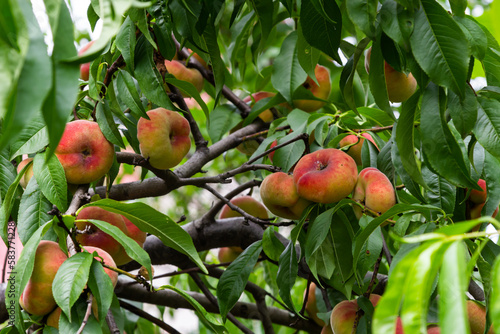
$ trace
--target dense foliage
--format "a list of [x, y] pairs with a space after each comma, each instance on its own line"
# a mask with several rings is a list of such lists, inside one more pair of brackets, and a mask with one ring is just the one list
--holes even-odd
[[[89, 256], [71, 256], [53, 282], [55, 299], [63, 313], [59, 324], [61, 333], [76, 333], [86, 318], [85, 332], [157, 332], [159, 327], [175, 333], [168, 323], [140, 310], [141, 303], [158, 304], [160, 315], [176, 308], [194, 309], [200, 321], [199, 332], [318, 333], [322, 330], [304, 311], [312, 282], [317, 285], [318, 317], [328, 323], [332, 308], [342, 300], [360, 297], [356, 333], [393, 333], [399, 315], [406, 333], [426, 333], [429, 325], [438, 324], [442, 333], [469, 333], [466, 299], [474, 299], [486, 307], [488, 323], [500, 334], [500, 248], [490, 237], [499, 235], [500, 223], [493, 218], [500, 202], [500, 49], [492, 23], [500, 6], [457, 0], [369, 0], [242, 0], [228, 1], [196, 0], [92, 0], [86, 13], [92, 29], [102, 23], [100, 35], [87, 50], [78, 55], [70, 7], [62, 0], [44, 0], [51, 36], [44, 36], [28, 0], [0, 1], [0, 122], [0, 235], [7, 245], [14, 222], [24, 248], [12, 274], [13, 290], [6, 288], [5, 303], [13, 311], [2, 315], [7, 325], [1, 332], [24, 332], [30, 327], [44, 326], [45, 317], [31, 316], [19, 307], [19, 298], [33, 271], [35, 250], [42, 239], [57, 241], [65, 252], [75, 247], [75, 217], [82, 208], [96, 206], [122, 215], [149, 234], [143, 249], [105, 221], [95, 220], [94, 224], [114, 237], [134, 261], [120, 267], [118, 284], [113, 294], [106, 276]], [[304, 154], [326, 148], [336, 148], [347, 135], [369, 133], [374, 141], [364, 140], [359, 168], [375, 167], [388, 177], [395, 190], [397, 203], [384, 213], [373, 210], [348, 196], [335, 203], [312, 203], [298, 219], [265, 219], [250, 215], [218, 220], [219, 211], [231, 198], [241, 194], [257, 195], [262, 180], [271, 173], [291, 171]], [[65, 170], [55, 154], [67, 123], [76, 119], [94, 120], [115, 150], [112, 167], [103, 179], [77, 186], [66, 183]], [[193, 146], [181, 163], [170, 170], [156, 168], [141, 156], [137, 123], [148, 111], [159, 107], [179, 112], [189, 122]], [[413, 95], [401, 103], [391, 103], [388, 67], [413, 76], [418, 86]], [[203, 75], [203, 93], [192, 83], [170, 75], [164, 61], [176, 58]], [[304, 82], [320, 76], [315, 72], [317, 63], [328, 69], [331, 85], [326, 99], [318, 98]], [[228, 266], [216, 261], [216, 248], [238, 246], [245, 250]], [[476, 215], [472, 213], [471, 191], [480, 191], [477, 181], [485, 179], [487, 198]], [[169, 284], [160, 286], [154, 278], [152, 265], [174, 264]], [[28, 168], [15, 169], [28, 156], [33, 158], [34, 176], [24, 188], [20, 185]], [[98, 319], [87, 310], [87, 300], [91, 294], [99, 307]], [[242, 99], [261, 91], [274, 93], [257, 102]], [[372, 291], [382, 295], [375, 312], [367, 299]], [[81, 64], [91, 62], [88, 80], [79, 79]], [[299, 100], [308, 104], [320, 102], [321, 109], [307, 113]], [[481, 18], [469, 15], [473, 7], [485, 10]], [[258, 115], [268, 109], [273, 113], [269, 122]], [[42, 332], [55, 333], [55, 328], [45, 327]], [[361, 208], [361, 219], [352, 208]]]

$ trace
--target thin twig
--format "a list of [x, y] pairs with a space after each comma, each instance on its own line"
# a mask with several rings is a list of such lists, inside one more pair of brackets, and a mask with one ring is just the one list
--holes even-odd
[[92, 312], [92, 307], [93, 295], [91, 294], [89, 294], [89, 296], [87, 300], [87, 309], [81, 325], [76, 334], [81, 334], [83, 331], [85, 327]]
[[164, 322], [141, 309], [135, 306], [120, 299], [119, 301], [121, 307], [135, 314], [140, 317], [145, 319], [155, 324], [164, 330], [171, 334], [181, 334], [181, 333], [171, 326]]

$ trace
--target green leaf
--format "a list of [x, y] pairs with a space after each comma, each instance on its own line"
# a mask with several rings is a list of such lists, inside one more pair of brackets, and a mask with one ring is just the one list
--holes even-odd
[[450, 91], [448, 97], [449, 97], [448, 104], [448, 110], [453, 121], [454, 126], [461, 135], [463, 139], [470, 133], [476, 123], [477, 118], [478, 114], [478, 103], [475, 95], [471, 88], [467, 86], [465, 93], [465, 98], [461, 100], [457, 95]]
[[138, 39], [135, 51], [135, 77], [143, 93], [150, 101], [159, 106], [171, 110], [177, 110], [170, 100], [165, 90], [165, 85], [161, 76], [157, 69], [153, 59], [153, 48], [142, 36]]
[[262, 240], [262, 245], [264, 253], [273, 261], [278, 261], [280, 256], [284, 250], [286, 248], [276, 236], [274, 232], [277, 232], [275, 228], [270, 225], [264, 232]]
[[453, 213], [455, 208], [456, 192], [456, 188], [449, 182], [445, 179], [436, 174], [431, 171], [425, 166], [422, 170], [423, 176], [430, 190], [426, 192], [427, 203], [435, 206], [441, 208], [445, 212], [449, 214]]
[[493, 326], [495, 332], [500, 332], [500, 257], [497, 257], [492, 268], [491, 281], [491, 290], [489, 302], [489, 313]]
[[81, 252], [70, 257], [60, 266], [52, 283], [53, 294], [56, 302], [71, 322], [71, 308], [83, 291], [88, 280], [90, 268], [93, 261], [93, 255], [87, 252]]
[[128, 12], [129, 16], [136, 24], [136, 25], [148, 41], [154, 48], [156, 51], [158, 48], [154, 40], [149, 31], [148, 22], [146, 15], [146, 10], [141, 8], [131, 8]]
[[62, 212], [66, 211], [67, 201], [67, 183], [63, 167], [55, 155], [50, 156], [47, 160], [47, 153], [39, 153], [34, 158], [34, 164], [33, 168], [34, 176], [44, 196]]
[[213, 144], [219, 141], [225, 133], [232, 129], [239, 124], [242, 120], [241, 116], [237, 113], [234, 106], [229, 104], [225, 104], [216, 107], [209, 115], [208, 129], [208, 133]]
[[346, 6], [348, 14], [353, 22], [364, 32], [366, 36], [371, 37], [375, 37], [376, 29], [375, 24], [377, 13], [377, 1], [373, 0], [364, 1], [362, 0], [351, 0], [346, 2]]
[[496, 100], [479, 97], [478, 99], [480, 106], [477, 110], [478, 115], [476, 123], [472, 131], [481, 145], [490, 153], [496, 157], [500, 157], [500, 116], [498, 113], [500, 106], [500, 102]]
[[133, 223], [141, 230], [156, 236], [167, 246], [175, 250], [188, 256], [203, 272], [208, 273], [197, 252], [192, 240], [188, 233], [167, 216], [159, 212], [147, 205], [139, 202], [133, 203], [125, 203], [119, 202], [109, 199], [103, 199], [83, 206], [80, 210], [85, 207], [92, 206], [97, 206], [109, 211], [123, 215]]
[[42, 226], [40, 226], [23, 248], [19, 258], [13, 270], [11, 271], [9, 280], [14, 281], [14, 293], [12, 293], [12, 288], [6, 289], [5, 299], [6, 305], [14, 305], [14, 310], [13, 319], [15, 326], [20, 333], [25, 333], [27, 328], [24, 328], [24, 324], [19, 305], [19, 297], [26, 286], [30, 278], [33, 271], [36, 250], [42, 238], [52, 225], [47, 223]]
[[290, 103], [292, 103], [292, 95], [299, 86], [303, 84], [307, 77], [307, 75], [300, 65], [298, 58], [299, 51], [297, 45], [298, 36], [296, 32], [292, 32], [286, 37], [281, 46], [280, 54], [276, 58], [273, 64], [273, 72], [271, 78], [272, 83], [274, 88], [279, 91], [284, 98]]
[[482, 215], [492, 216], [499, 206], [500, 200], [500, 186], [498, 183], [498, 176], [500, 172], [500, 160], [487, 152], [486, 151], [485, 157], [484, 174], [487, 187], [487, 199], [485, 204], [482, 210]]
[[[377, 227], [373, 233], [371, 233], [368, 239], [364, 245], [360, 253], [360, 257], [357, 262], [357, 268], [355, 268], [358, 277], [364, 277], [368, 270], [371, 270], [374, 266], [382, 250], [383, 245], [382, 232], [380, 227]], [[360, 220], [360, 226], [365, 226], [372, 220], [367, 216], [363, 216]]]
[[257, 261], [262, 250], [262, 241], [258, 240], [244, 250], [244, 252], [238, 256], [238, 258], [229, 265], [220, 278], [217, 287], [217, 294], [219, 305], [220, 313], [224, 322], [225, 322], [227, 314], [231, 310], [238, 300], [243, 292], [247, 283], [249, 277]]
[[307, 263], [311, 272], [315, 278], [319, 280], [319, 276], [326, 278], [331, 278], [336, 268], [336, 262], [332, 261], [335, 257], [333, 242], [331, 235], [328, 235], [327, 237], [315, 252], [310, 255], [307, 259]]
[[111, 110], [107, 101], [103, 99], [103, 102], [99, 102], [96, 107], [96, 117], [99, 127], [106, 138], [109, 141], [113, 144], [125, 149], [125, 145], [123, 141], [117, 125], [114, 120]]
[[0, 204], [4, 201], [9, 189], [13, 183], [16, 178], [18, 173], [17, 173], [16, 169], [11, 162], [4, 157], [4, 155], [0, 154]]
[[209, 54], [213, 72], [215, 84], [216, 101], [215, 105], [217, 105], [223, 88], [226, 80], [225, 75], [226, 67], [221, 57], [221, 52], [218, 44], [217, 37], [217, 32], [215, 28], [215, 25], [212, 21], [212, 24], [208, 24], [205, 31], [203, 37], [207, 47]]
[[471, 179], [470, 172], [470, 163], [466, 154], [464, 155], [460, 146], [463, 142], [461, 143], [454, 137], [445, 119], [444, 111], [440, 103], [440, 99], [443, 93], [441, 89], [431, 83], [427, 87], [423, 95], [421, 107], [421, 125], [423, 154], [432, 171], [440, 175], [455, 185], [465, 188], [467, 187], [477, 189], [477, 185], [475, 181]]
[[[421, 185], [426, 188], [428, 187], [423, 179], [420, 169], [415, 153], [415, 144], [414, 140], [415, 132], [415, 117], [418, 100], [417, 96], [410, 97], [410, 99], [403, 103], [401, 113], [393, 137], [397, 146], [399, 158], [405, 171], [406, 171], [413, 181]], [[398, 170], [397, 165], [395, 170]]]
[[110, 277], [104, 270], [104, 268], [100, 262], [93, 258], [89, 273], [88, 285], [96, 302], [98, 311], [97, 317], [103, 321], [104, 321], [109, 309], [110, 309], [114, 293], [114, 289], [113, 284]]
[[463, 241], [455, 241], [449, 247], [444, 254], [442, 265], [439, 276], [439, 306], [440, 326], [442, 333], [470, 333], [465, 298], [465, 294], [467, 290], [469, 277], [467, 271], [465, 260], [466, 252]]
[[136, 37], [135, 33], [136, 29], [135, 25], [128, 15], [125, 20], [121, 26], [118, 32], [115, 40], [116, 46], [121, 53], [127, 67], [131, 73], [134, 73], [134, 59], [135, 54], [134, 53], [136, 45]]
[[473, 18], [469, 16], [459, 17], [461, 16], [454, 16], [455, 21], [459, 24], [467, 39], [470, 46], [472, 55], [479, 60], [484, 60], [488, 46], [488, 39], [486, 34]]
[[[19, 183], [24, 174], [30, 165], [31, 164], [27, 164], [23, 169], [14, 179], [10, 185], [6, 193], [4, 198], [2, 198], [2, 204], [0, 208], [0, 234], [5, 244], [8, 245], [7, 230], [7, 226], [14, 203]], [[4, 157], [0, 155], [0, 164], [4, 158]], [[6, 167], [1, 169], [9, 171]], [[0, 166], [5, 167], [3, 163]]]
[[279, 258], [279, 267], [276, 279], [279, 287], [279, 294], [284, 302], [290, 309], [295, 310], [295, 307], [290, 294], [296, 280], [298, 271], [298, 262], [297, 255], [295, 247], [295, 243], [291, 241], [287, 246]]
[[116, 95], [118, 100], [124, 103], [130, 109], [132, 114], [133, 114], [137, 120], [141, 117], [148, 119], [145, 109], [143, 105], [137, 88], [133, 78], [127, 71], [119, 70], [117, 75], [113, 82], [114, 87]]
[[154, 277], [151, 270], [151, 260], [147, 252], [133, 239], [128, 236], [121, 230], [117, 227], [105, 221], [98, 220], [92, 219], [85, 220], [96, 226], [100, 230], [109, 235], [118, 242], [122, 245], [126, 252], [132, 259], [136, 261], [147, 269], [150, 277]]
[[80, 66], [76, 63], [68, 63], [64, 61], [77, 55], [74, 40], [74, 32], [72, 19], [67, 5], [57, 0], [44, 0], [48, 15], [54, 42], [51, 60], [52, 62], [53, 79], [50, 92], [44, 102], [42, 110], [43, 115], [49, 136], [50, 145], [48, 151], [48, 156], [52, 155], [55, 150], [64, 131], [66, 122], [77, 98], [79, 85], [78, 78], [80, 74]]
[[182, 92], [195, 99], [204, 112], [206, 117], [208, 118], [210, 112], [206, 104], [202, 98], [201, 98], [200, 94], [194, 85], [190, 82], [176, 79], [173, 75], [165, 76], [165, 81], [167, 84], [171, 84], [175, 86]]
[[450, 3], [450, 4], [453, 14], [460, 17], [460, 16], [464, 16], [464, 13], [467, 8], [467, 0], [451, 0]]
[[438, 2], [431, 0], [421, 0], [422, 8], [416, 12], [415, 17], [414, 30], [410, 38], [410, 42], [413, 54], [416, 60], [420, 66], [430, 78], [435, 83], [449, 88], [462, 98], [465, 96], [465, 90], [469, 58], [469, 51], [466, 37], [458, 25], [451, 16]]
[[[273, 158], [273, 165], [280, 167], [284, 171], [289, 171], [297, 162], [302, 156], [304, 152], [305, 148], [305, 144], [303, 140], [299, 140], [290, 144], [275, 151]], [[299, 132], [297, 131], [292, 132], [284, 137], [283, 137], [278, 140], [278, 144], [281, 144], [294, 138], [300, 135], [305, 129]]]
[[[10, 92], [6, 113], [3, 117], [2, 128], [2, 135], [0, 139], [0, 149], [5, 147], [8, 143], [13, 141], [19, 135], [21, 131], [29, 122], [41, 109], [44, 101], [50, 90], [52, 83], [52, 76], [50, 59], [47, 53], [47, 48], [44, 42], [44, 36], [41, 31], [38, 24], [30, 24], [37, 21], [28, 1], [18, 1], [19, 7], [22, 12], [22, 17], [18, 17], [20, 22], [26, 22], [27, 32], [28, 36], [22, 36], [29, 39], [23, 42], [27, 49], [22, 49], [22, 66], [14, 80], [13, 85], [14, 89]], [[38, 80], [32, 80], [35, 76]]]
[[228, 333], [227, 329], [212, 315], [205, 310], [206, 309], [192, 297], [184, 291], [177, 288], [173, 286], [167, 285], [163, 285], [158, 289], [169, 289], [175, 291], [188, 301], [194, 308], [197, 315], [204, 325], [206, 329], [207, 328], [216, 333]]
[[11, 149], [10, 159], [13, 159], [18, 156], [24, 154], [29, 154], [37, 152], [43, 149], [49, 142], [47, 128], [43, 121], [42, 117], [34, 117], [21, 132], [18, 138], [11, 145], [10, 151]]
[[369, 87], [375, 101], [379, 107], [383, 110], [393, 119], [395, 119], [395, 117], [389, 101], [386, 82], [385, 73], [385, 62], [383, 56], [380, 42], [381, 38], [378, 38], [373, 42], [370, 53], [369, 68]]
[[320, 50], [341, 64], [338, 50], [341, 38], [342, 22], [342, 17], [340, 9], [335, 1], [322, 1], [304, 0], [301, 2], [300, 19], [300, 26], [302, 29], [302, 34], [307, 42], [316, 49]]
[[40, 188], [37, 183], [36, 179], [32, 177], [25, 190], [20, 201], [17, 225], [20, 240], [24, 245], [29, 240], [34, 232], [41, 226], [53, 218], [48, 213], [52, 208], [52, 204], [43, 195]]

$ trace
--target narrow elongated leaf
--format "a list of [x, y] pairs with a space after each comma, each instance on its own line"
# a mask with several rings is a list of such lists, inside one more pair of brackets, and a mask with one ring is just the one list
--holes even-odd
[[477, 121], [472, 131], [481, 145], [490, 153], [500, 159], [500, 116], [498, 112], [500, 105], [500, 101], [480, 97], [479, 99], [480, 106], [477, 111], [478, 113]]
[[297, 255], [294, 242], [290, 242], [285, 249], [279, 258], [279, 267], [276, 279], [277, 283], [279, 287], [279, 294], [282, 299], [287, 306], [294, 310], [295, 308], [294, 304], [291, 298], [290, 292], [296, 280], [298, 269], [298, 262]]
[[465, 35], [471, 48], [472, 55], [479, 60], [484, 60], [488, 46], [488, 39], [486, 34], [477, 23], [471, 16], [466, 16], [462, 17], [458, 16], [454, 16], [455, 21], [458, 23]]
[[205, 310], [201, 304], [200, 304], [192, 297], [184, 291], [172, 286], [168, 285], [163, 285], [158, 289], [169, 289], [174, 291], [178, 293], [190, 303], [194, 308], [198, 317], [204, 323], [205, 327], [216, 333], [227, 333], [227, 329], [212, 315]]
[[39, 153], [34, 158], [34, 164], [33, 168], [34, 176], [44, 196], [62, 212], [66, 211], [67, 201], [67, 183], [63, 167], [55, 155], [50, 156], [48, 159], [46, 153]]
[[86, 252], [82, 252], [74, 255], [69, 258], [62, 264], [57, 272], [52, 285], [54, 298], [56, 302], [71, 322], [71, 308], [83, 291], [88, 280], [90, 268], [92, 264], [93, 258], [92, 254]]
[[17, 225], [20, 240], [24, 245], [29, 240], [34, 232], [41, 226], [53, 218], [48, 213], [52, 208], [52, 204], [48, 201], [42, 193], [35, 178], [32, 177], [25, 190], [20, 201]]
[[[5, 299], [6, 305], [14, 305], [14, 323], [19, 333], [25, 333], [27, 328], [24, 328], [24, 324], [19, 305], [19, 297], [26, 286], [31, 276], [34, 266], [35, 252], [42, 238], [49, 229], [51, 225], [50, 223], [46, 223], [38, 229], [24, 246], [19, 258], [13, 271], [11, 267], [11, 272], [7, 272], [10, 276], [9, 280], [14, 281], [14, 291], [10, 288], [5, 290]], [[9, 314], [12, 315], [11, 311], [9, 309]]]
[[426, 196], [429, 204], [441, 208], [445, 213], [452, 214], [455, 208], [456, 192], [456, 188], [449, 182], [445, 179], [436, 174], [432, 173], [427, 167], [422, 168], [422, 173], [425, 180], [428, 185], [430, 190], [426, 192]]
[[108, 311], [111, 305], [114, 293], [113, 294], [114, 289], [113, 284], [109, 275], [105, 272], [103, 267], [101, 263], [97, 260], [93, 258], [89, 273], [88, 285], [96, 301], [98, 312], [97, 310], [98, 319], [105, 320]]
[[[18, 174], [10, 185], [6, 193], [4, 198], [2, 199], [2, 203], [0, 209], [0, 234], [5, 244], [8, 245], [7, 230], [7, 226], [14, 203], [19, 183], [24, 174], [30, 165], [30, 163], [24, 167], [22, 171]], [[0, 161], [4, 158], [0, 154]]]
[[430, 78], [435, 83], [449, 88], [462, 98], [465, 96], [465, 89], [468, 66], [469, 54], [467, 41], [461, 29], [451, 16], [438, 2], [431, 0], [421, 0], [422, 8], [416, 12], [413, 32], [410, 38], [410, 42], [413, 54], [416, 60], [420, 66]]
[[174, 76], [165, 76], [165, 82], [171, 84], [175, 86], [182, 92], [195, 99], [204, 112], [206, 117], [208, 118], [210, 112], [206, 104], [202, 98], [201, 98], [200, 94], [195, 86], [190, 82], [176, 79]]
[[8, 159], [1, 154], [0, 155], [0, 195], [1, 203], [3, 202], [9, 189], [16, 178], [17, 174], [16, 169]]
[[495, 332], [500, 332], [500, 257], [497, 257], [492, 268], [491, 283], [491, 291], [490, 296], [489, 313], [492, 324]]
[[274, 261], [278, 261], [280, 256], [286, 247], [282, 243], [275, 235], [276, 230], [272, 227], [268, 227], [265, 231], [262, 240], [263, 251], [268, 257]]
[[232, 129], [240, 123], [242, 119], [240, 115], [236, 112], [234, 106], [228, 104], [224, 104], [216, 107], [210, 114], [209, 119], [208, 132], [211, 139], [213, 143], [219, 141], [225, 133]]
[[232, 309], [240, 297], [244, 290], [251, 272], [252, 272], [255, 265], [262, 250], [262, 241], [258, 240], [244, 250], [244, 252], [238, 256], [238, 258], [229, 265], [220, 278], [217, 287], [217, 297], [218, 297], [220, 313], [224, 322], [226, 319], [227, 313]]
[[380, 41], [380, 37], [373, 42], [370, 53], [369, 68], [369, 86], [375, 101], [379, 107], [383, 110], [393, 119], [395, 119], [394, 113], [390, 105], [388, 95], [385, 74], [385, 62], [382, 53]]
[[456, 241], [450, 245], [444, 254], [442, 265], [439, 276], [439, 306], [440, 326], [442, 333], [470, 333], [470, 330], [467, 319], [468, 317], [465, 300], [465, 293], [468, 287], [468, 275], [465, 275], [466, 271], [466, 265], [465, 260], [466, 250], [462, 241]]
[[203, 272], [208, 273], [197, 252], [192, 240], [188, 233], [167, 216], [159, 212], [147, 205], [139, 202], [133, 203], [123, 203], [108, 199], [103, 199], [83, 206], [80, 210], [85, 207], [92, 206], [97, 206], [109, 211], [121, 214], [130, 220], [141, 230], [145, 232], [150, 233], [156, 236], [167, 246], [188, 256]]
[[68, 63], [64, 61], [77, 55], [74, 43], [74, 32], [72, 19], [67, 5], [61, 1], [55, 0], [44, 0], [48, 15], [53, 37], [54, 45], [51, 59], [52, 63], [53, 79], [50, 92], [44, 102], [42, 110], [43, 115], [48, 131], [50, 144], [47, 158], [54, 152], [64, 131], [66, 122], [78, 94], [80, 67], [78, 63]]
[[[25, 1], [18, 2], [22, 16], [18, 16], [19, 20], [26, 22], [27, 34], [29, 41], [21, 56], [23, 60], [23, 65], [18, 75], [15, 79], [15, 88], [11, 93], [10, 102], [7, 106], [7, 113], [3, 115], [2, 130], [2, 135], [0, 139], [0, 149], [13, 140], [19, 135], [21, 131], [36, 114], [41, 110], [43, 102], [50, 90], [52, 80], [51, 65], [43, 35], [38, 24], [30, 24], [37, 21], [36, 20], [29, 2]], [[24, 39], [22, 45], [26, 45]], [[35, 76], [38, 80], [32, 80]]]
[[351, 0], [346, 3], [346, 7], [349, 15], [351, 19], [366, 35], [370, 37], [374, 37], [376, 32], [375, 24], [375, 20], [377, 15], [377, 1], [373, 0], [364, 1], [362, 0]]
[[121, 53], [127, 67], [131, 73], [134, 73], [134, 64], [135, 48], [136, 44], [135, 25], [129, 16], [127, 16], [120, 29], [117, 34], [115, 42], [118, 49]]
[[138, 92], [132, 76], [127, 71], [119, 70], [117, 77], [113, 81], [114, 88], [116, 92], [117, 98], [123, 102], [130, 109], [132, 114], [138, 119], [141, 117], [148, 118], [144, 107], [142, 103]]
[[29, 154], [37, 152], [44, 148], [49, 142], [47, 128], [42, 118], [43, 117], [35, 117], [21, 132], [17, 140], [11, 144], [11, 152], [10, 159], [13, 159], [18, 156], [24, 154]]
[[226, 67], [221, 57], [221, 52], [217, 40], [217, 33], [214, 22], [210, 22], [212, 23], [207, 25], [206, 30], [203, 36], [206, 44], [207, 49], [209, 53], [211, 63], [214, 76], [215, 85], [216, 101], [215, 105], [217, 105], [219, 101], [221, 93], [225, 83], [225, 75]]
[[468, 135], [473, 128], [476, 123], [477, 118], [478, 114], [478, 105], [477, 100], [474, 93], [470, 87], [466, 87], [466, 92], [465, 99], [461, 100], [457, 95], [452, 92], [449, 93], [448, 109], [452, 118], [454, 126], [464, 139]]
[[147, 269], [150, 277], [154, 277], [151, 270], [151, 261], [149, 256], [147, 252], [134, 240], [128, 236], [121, 230], [117, 227], [105, 221], [90, 219], [87, 220], [94, 225], [100, 230], [109, 235], [118, 242], [122, 245], [126, 252], [129, 257], [136, 261]]
[[453, 135], [444, 118], [444, 111], [440, 104], [440, 96], [443, 92], [436, 86], [430, 83], [426, 89], [422, 98], [421, 119], [421, 125], [423, 154], [431, 169], [452, 183], [457, 186], [464, 187], [477, 188], [477, 183], [470, 178], [470, 163], [467, 156], [463, 154], [458, 141]]
[[336, 268], [336, 262], [332, 261], [331, 259], [335, 258], [335, 254], [333, 245], [333, 241], [330, 234], [327, 237], [316, 251], [309, 256], [307, 260], [307, 263], [311, 271], [315, 278], [319, 280], [319, 275], [327, 279], [331, 278]]
[[115, 122], [113, 118], [112, 112], [107, 101], [105, 100], [97, 104], [96, 111], [96, 118], [100, 128], [106, 139], [115, 145], [125, 149], [125, 145], [122, 139], [121, 135]]
[[276, 58], [273, 65], [273, 71], [271, 79], [273, 85], [289, 103], [292, 103], [292, 96], [295, 91], [306, 80], [307, 75], [300, 65], [298, 58], [297, 42], [298, 38], [296, 31], [288, 35], [283, 42], [280, 53]]
[[487, 199], [485, 204], [482, 210], [481, 215], [492, 216], [499, 206], [500, 200], [500, 186], [498, 183], [498, 176], [500, 172], [500, 162], [499, 158], [495, 157], [487, 152], [486, 151], [485, 157], [484, 174], [487, 187]]
[[340, 63], [338, 51], [341, 39], [342, 21], [342, 17], [340, 9], [335, 1], [318, 1], [315, 5], [313, 0], [303, 0], [301, 3], [300, 18], [302, 33], [308, 43], [315, 48], [322, 51]]

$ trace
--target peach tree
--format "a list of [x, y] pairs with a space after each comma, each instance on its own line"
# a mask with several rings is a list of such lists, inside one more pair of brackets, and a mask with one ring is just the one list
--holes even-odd
[[[500, 201], [500, 52], [494, 20], [500, 13], [500, 5], [488, 1], [386, 0], [251, 0], [221, 1], [193, 0], [91, 0], [85, 15], [95, 36], [88, 46], [88, 33], [76, 30], [74, 2], [9, 0], [0, 2], [0, 134], [0, 236], [8, 249], [4, 266], [0, 313], [4, 332], [72, 333], [136, 333], [179, 332], [176, 309], [191, 309], [198, 320], [197, 333], [326, 333], [343, 328], [346, 333], [431, 333], [486, 333], [491, 326], [500, 333], [500, 248], [496, 242], [500, 223], [495, 219]], [[21, 293], [26, 306], [29, 288], [46, 271], [34, 257], [42, 240], [55, 241], [64, 255], [48, 284], [58, 312], [55, 322], [49, 314], [33, 314], [19, 305]], [[94, 229], [106, 234], [115, 243], [127, 263], [112, 265], [101, 256], [82, 252], [84, 235]], [[85, 208], [102, 208], [122, 222], [122, 228], [101, 217], [77, 218]], [[244, 195], [265, 203], [269, 215], [233, 202]], [[217, 250], [231, 247], [232, 257], [217, 258]], [[93, 126], [75, 130], [76, 120]], [[111, 281], [109, 271], [119, 273], [118, 282]], [[137, 239], [138, 230], [148, 234], [145, 241]], [[16, 230], [23, 247], [12, 241]], [[145, 311], [146, 304], [156, 305], [155, 312]], [[225, 205], [234, 213], [220, 214]], [[338, 309], [351, 304], [352, 311]]]

